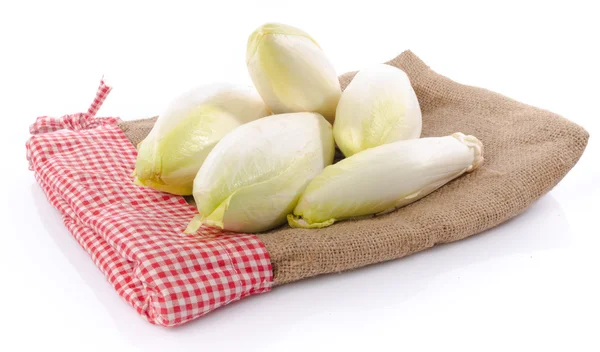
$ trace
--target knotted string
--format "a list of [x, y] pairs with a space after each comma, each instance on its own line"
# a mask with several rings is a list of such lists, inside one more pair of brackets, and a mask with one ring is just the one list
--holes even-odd
[[121, 119], [113, 117], [102, 117], [96, 118], [95, 115], [110, 92], [112, 88], [106, 84], [102, 78], [95, 97], [95, 98], [86, 113], [78, 113], [65, 115], [59, 118], [46, 116], [41, 116], [36, 119], [35, 123], [30, 126], [30, 134], [36, 134], [47, 133], [65, 129], [77, 131], [95, 128], [99, 126], [118, 123]]

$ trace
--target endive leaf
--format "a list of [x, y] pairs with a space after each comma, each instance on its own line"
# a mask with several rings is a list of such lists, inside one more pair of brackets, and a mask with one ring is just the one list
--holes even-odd
[[134, 174], [136, 184], [179, 195], [191, 195], [194, 178], [208, 154], [221, 138], [240, 125], [268, 115], [270, 112], [257, 93], [252, 89], [220, 84], [200, 87], [190, 91], [175, 99], [158, 119], [150, 133], [138, 146], [138, 154]]
[[313, 113], [294, 113], [270, 116], [238, 127], [219, 142], [206, 159], [194, 181], [194, 198], [199, 212], [205, 224], [239, 232], [261, 232], [285, 223], [286, 217], [294, 208], [300, 195], [311, 180], [333, 161], [334, 145], [331, 126], [321, 115]]
[[358, 72], [342, 94], [336, 110], [336, 117], [333, 129], [335, 141], [346, 157], [370, 148], [402, 140], [419, 138], [422, 126], [422, 119], [419, 103], [416, 95], [406, 74], [401, 70], [392, 66], [381, 64], [366, 68]]
[[265, 102], [274, 113], [306, 112], [316, 112], [322, 115], [331, 122], [334, 120], [336, 107], [341, 94], [341, 90], [338, 78], [333, 66], [329, 61], [321, 48], [312, 37], [300, 29], [282, 24], [267, 23], [255, 30], [250, 36], [248, 40], [246, 61], [249, 73], [258, 91]]
[[292, 214], [287, 217], [291, 227], [314, 228], [328, 226], [337, 221], [376, 214], [383, 214], [416, 201], [424, 197], [455, 178], [478, 167], [483, 161], [481, 142], [472, 136], [466, 136], [461, 133], [456, 133], [451, 136], [416, 139], [391, 143], [365, 150], [325, 168], [323, 172], [312, 180], [305, 190]]

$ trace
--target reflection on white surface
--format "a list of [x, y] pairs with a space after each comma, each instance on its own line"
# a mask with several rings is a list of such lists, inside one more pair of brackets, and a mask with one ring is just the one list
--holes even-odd
[[[286, 336], [292, 338], [302, 326], [323, 322], [336, 316], [364, 315], [373, 319], [391, 309], [401, 314], [406, 310], [417, 315], [420, 305], [428, 306], [427, 299], [435, 299], [444, 290], [462, 290], [461, 276], [468, 278], [465, 283], [477, 291], [488, 284], [496, 273], [495, 267], [517, 262], [530, 261], [546, 252], [557, 252], [573, 246], [574, 241], [568, 221], [559, 203], [550, 195], [544, 196], [523, 214], [497, 227], [461, 241], [437, 246], [428, 250], [404, 258], [343, 273], [325, 275], [274, 288], [272, 292], [248, 298], [219, 309], [199, 319], [175, 329], [166, 329], [154, 326], [144, 321], [115, 292], [84, 251], [64, 227], [56, 210], [50, 206], [40, 188], [34, 184], [31, 189], [38, 216], [43, 220], [46, 231], [94, 294], [97, 300], [89, 303], [103, 305], [123, 337], [135, 344], [142, 344], [148, 340], [148, 332], [153, 331], [163, 339], [189, 340], [192, 344], [200, 333], [215, 341], [222, 339], [225, 347], [232, 331], [219, 328], [225, 324], [234, 328], [236, 337], [243, 341], [259, 340], [264, 337], [255, 330], [268, 329], [273, 341], [285, 342]], [[473, 281], [473, 274], [490, 268], [489, 277]], [[286, 321], [292, 315], [294, 320], [285, 324], [273, 324], [278, 321]], [[251, 330], [244, 327], [251, 323]]]
[[119, 313], [122, 310], [130, 309], [132, 313], [137, 314], [116, 292], [105, 278], [103, 274], [94, 263], [89, 255], [79, 244], [63, 224], [60, 214], [48, 201], [40, 186], [36, 184], [32, 184], [31, 190], [34, 203], [39, 217], [46, 231], [44, 233], [51, 237], [52, 239], [68, 261], [79, 274], [81, 278], [98, 298], [98, 303], [104, 305], [107, 311], [113, 318], [117, 326], [124, 320]]

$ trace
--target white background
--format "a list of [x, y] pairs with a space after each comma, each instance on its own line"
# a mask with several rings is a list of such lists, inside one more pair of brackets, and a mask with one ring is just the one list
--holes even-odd
[[[2, 156], [0, 179], [0, 351], [59, 349], [63, 350], [204, 351], [434, 350], [493, 351], [547, 350], [598, 351], [600, 323], [600, 233], [598, 229], [600, 186], [599, 104], [600, 100], [600, 26], [594, 2], [485, 3], [378, 1], [343, 2], [278, 0], [237, 2], [213, 1], [176, 2], [80, 1], [1, 2], [0, 9], [0, 139]], [[250, 83], [244, 61], [246, 39], [254, 28], [266, 21], [282, 22], [303, 28], [318, 40], [340, 73], [391, 59], [405, 49], [411, 49], [436, 71], [462, 83], [488, 88], [521, 101], [556, 112], [585, 127], [592, 136], [583, 158], [559, 185], [518, 218], [478, 236], [398, 260], [342, 274], [329, 275], [290, 284], [222, 308], [180, 328], [167, 329], [147, 324], [117, 295], [62, 224], [58, 212], [49, 205], [27, 166], [24, 147], [30, 125], [39, 114], [56, 116], [86, 110], [103, 73], [115, 88], [98, 115], [132, 119], [156, 115], [173, 96], [195, 85], [217, 81]]]

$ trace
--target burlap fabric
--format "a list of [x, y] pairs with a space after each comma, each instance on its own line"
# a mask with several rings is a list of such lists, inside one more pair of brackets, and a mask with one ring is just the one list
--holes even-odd
[[[268, 249], [273, 267], [275, 284], [282, 284], [320, 274], [342, 271], [405, 256], [439, 244], [456, 241], [484, 231], [519, 214], [559, 182], [581, 157], [587, 143], [588, 134], [583, 128], [553, 113], [523, 104], [488, 90], [459, 84], [433, 71], [409, 50], [386, 63], [403, 69], [409, 77], [418, 97], [423, 115], [423, 137], [448, 135], [455, 132], [475, 135], [483, 142], [485, 162], [482, 167], [451, 182], [437, 191], [413, 204], [386, 215], [367, 219], [340, 222], [323, 229], [293, 229], [287, 226], [258, 235]], [[125, 122], [120, 125], [134, 145], [144, 138], [153, 125], [155, 118]], [[339, 77], [343, 89], [348, 85], [355, 73], [351, 72]]]

